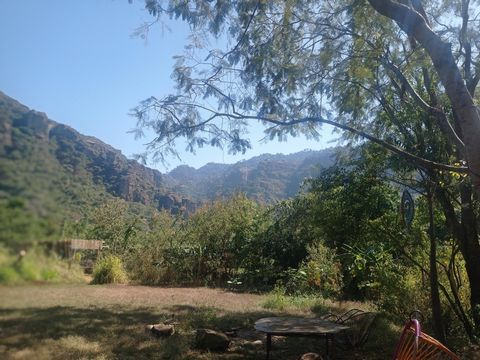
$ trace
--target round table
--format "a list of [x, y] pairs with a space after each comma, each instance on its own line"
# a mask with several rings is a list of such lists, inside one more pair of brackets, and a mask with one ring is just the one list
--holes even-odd
[[257, 320], [254, 326], [256, 330], [265, 333], [267, 337], [266, 348], [267, 353], [266, 356], [267, 360], [270, 358], [271, 344], [271, 335], [278, 336], [317, 337], [322, 337], [326, 339], [326, 351], [329, 356], [329, 342], [332, 342], [332, 354], [334, 350], [335, 335], [344, 330], [348, 329], [350, 327], [325, 320], [312, 318], [290, 317], [269, 317]]

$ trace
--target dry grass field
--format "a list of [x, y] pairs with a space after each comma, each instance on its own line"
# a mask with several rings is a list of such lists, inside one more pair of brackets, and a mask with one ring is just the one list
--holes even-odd
[[[263, 336], [253, 331], [253, 322], [264, 316], [292, 314], [311, 316], [313, 311], [339, 310], [338, 305], [323, 301], [315, 304], [312, 300], [275, 306], [275, 300], [263, 295], [243, 294], [208, 288], [165, 288], [113, 285], [104, 286], [82, 285], [29, 285], [13, 287], [0, 287], [0, 358], [5, 359], [207, 359], [263, 359], [265, 355]], [[390, 331], [383, 323], [383, 329], [374, 334], [365, 349], [352, 352], [337, 351], [337, 359], [388, 359], [393, 351], [394, 330]], [[222, 331], [237, 329], [237, 336], [233, 337], [228, 351], [224, 353], [213, 353], [197, 351], [193, 345], [196, 329], [205, 327]], [[274, 338], [272, 359], [297, 359], [302, 353], [310, 351], [324, 352], [324, 342], [318, 340], [294, 338]], [[171, 318], [178, 323], [175, 335], [165, 339], [158, 339], [145, 332], [144, 325], [161, 322]], [[342, 304], [344, 308], [355, 304]]]

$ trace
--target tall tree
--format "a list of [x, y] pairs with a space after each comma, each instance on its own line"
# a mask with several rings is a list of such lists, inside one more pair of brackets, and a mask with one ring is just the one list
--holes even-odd
[[[191, 25], [192, 39], [183, 56], [178, 57], [173, 73], [178, 92], [159, 99], [152, 97], [141, 103], [133, 112], [138, 120], [137, 135], [141, 136], [145, 128], [153, 130], [156, 136], [147, 147], [147, 153], [158, 159], [176, 153], [175, 142], [177, 138], [187, 138], [189, 150], [206, 145], [226, 147], [232, 152], [243, 152], [251, 146], [246, 131], [251, 122], [259, 122], [265, 125], [266, 136], [274, 140], [301, 133], [318, 139], [320, 124], [327, 123], [347, 131], [345, 137], [353, 141], [365, 138], [384, 146], [418, 168], [436, 172], [447, 171], [469, 174], [471, 182], [462, 181], [458, 186], [461, 206], [459, 211], [452, 204], [454, 195], [445, 195], [442, 202], [452, 230], [459, 242], [465, 260], [471, 288], [471, 304], [476, 326], [480, 328], [480, 250], [473, 194], [480, 195], [480, 119], [475, 103], [475, 90], [480, 79], [479, 34], [475, 25], [479, 11], [477, 3], [473, 1], [366, 0], [313, 1], [291, 0], [269, 1], [176, 1], [146, 0], [146, 9], [160, 21], [163, 15], [183, 19]], [[410, 118], [411, 111], [398, 111], [397, 106], [412, 108], [416, 116]], [[223, 48], [212, 48], [211, 43], [221, 44]]]
[[451, 2], [460, 8], [462, 24], [458, 36], [460, 44], [460, 55], [465, 60], [463, 77], [452, 50], [452, 44], [443, 40], [441, 36], [432, 28], [422, 4], [420, 0], [405, 1], [402, 3], [389, 0], [368, 0], [372, 7], [383, 15], [395, 21], [410, 38], [417, 41], [423, 47], [430, 57], [438, 75], [444, 87], [454, 112], [459, 132], [453, 135], [460, 139], [464, 144], [466, 158], [469, 168], [470, 176], [475, 190], [480, 196], [480, 141], [480, 113], [473, 99], [474, 93], [480, 77], [479, 68], [472, 72], [472, 64], [478, 68], [478, 60], [472, 55], [472, 41], [479, 41], [478, 37], [472, 39], [471, 35], [467, 35], [470, 30], [469, 13], [470, 0], [466, 0]]

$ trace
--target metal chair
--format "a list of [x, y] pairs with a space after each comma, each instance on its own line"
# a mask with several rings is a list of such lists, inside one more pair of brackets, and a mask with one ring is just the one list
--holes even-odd
[[371, 331], [373, 323], [378, 313], [364, 311], [359, 309], [352, 309], [342, 314], [338, 315], [331, 313], [325, 314], [322, 319], [349, 326], [349, 329], [342, 332], [338, 338], [338, 344], [343, 348], [348, 349], [357, 348], [363, 345], [367, 340]]
[[365, 312], [361, 311], [350, 314], [347, 318], [340, 319], [341, 323], [350, 327], [341, 334], [342, 336], [339, 341], [341, 345], [345, 348], [349, 349], [358, 348], [364, 345], [366, 341], [367, 341], [377, 315], [377, 313], [371, 312]]
[[340, 315], [332, 313], [327, 313], [319, 317], [322, 318], [320, 319], [331, 321], [337, 323], [343, 324], [346, 321], [351, 317], [364, 312], [363, 310], [355, 309], [351, 309]]

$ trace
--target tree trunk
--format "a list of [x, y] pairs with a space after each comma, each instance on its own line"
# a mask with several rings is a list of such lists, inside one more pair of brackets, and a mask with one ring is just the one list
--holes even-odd
[[429, 259], [430, 261], [430, 289], [432, 309], [433, 321], [435, 337], [441, 342], [446, 345], [446, 338], [442, 318], [441, 304], [440, 299], [438, 281], [438, 276], [436, 258], [436, 244], [434, 224], [433, 199], [433, 193], [429, 189], [428, 194], [429, 227], [430, 249]]
[[458, 115], [462, 138], [465, 145], [467, 161], [470, 171], [470, 177], [477, 196], [480, 197], [480, 114], [472, 99], [453, 56], [450, 44], [443, 42], [439, 35], [433, 32], [421, 14], [406, 6], [390, 0], [368, 0], [372, 7], [381, 14], [397, 22], [406, 33], [420, 43], [429, 55], [440, 79], [445, 88], [448, 97], [454, 110]]
[[461, 230], [460, 249], [464, 258], [471, 291], [470, 302], [473, 319], [476, 326], [477, 333], [480, 332], [480, 247], [476, 217], [473, 209], [471, 188], [467, 185], [463, 184], [461, 187], [461, 201], [462, 205], [461, 212]]
[[[456, 215], [455, 210], [452, 204], [448, 199], [444, 190], [440, 188], [436, 188], [436, 195], [443, 209], [447, 226], [456, 242], [459, 246], [461, 252], [464, 257], [464, 249], [462, 244], [467, 242], [463, 239], [464, 235], [464, 229]], [[450, 281], [450, 285], [458, 308], [458, 315], [470, 340], [474, 341], [473, 328], [471, 321], [472, 319], [467, 317], [467, 315], [458, 295], [456, 287], [457, 285]], [[474, 300], [474, 297], [470, 298]], [[473, 280], [469, 280], [469, 282]]]

